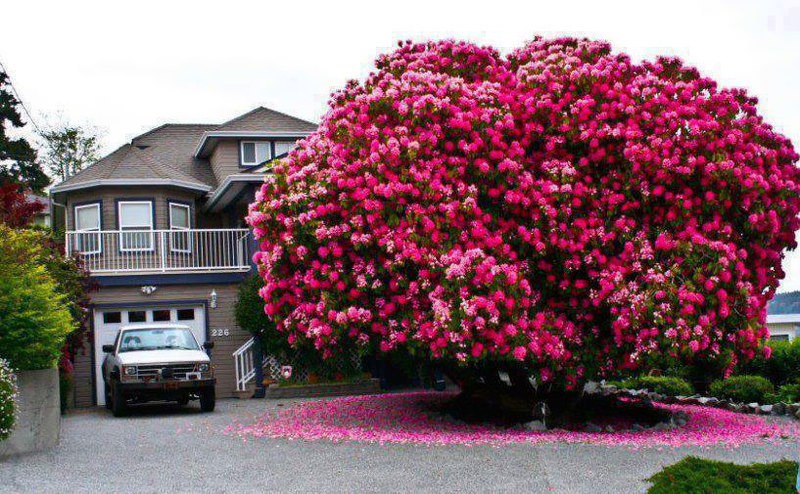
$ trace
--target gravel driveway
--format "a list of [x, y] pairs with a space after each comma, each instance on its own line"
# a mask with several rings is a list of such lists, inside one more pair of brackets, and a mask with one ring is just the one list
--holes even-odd
[[798, 447], [791, 443], [751, 445], [735, 450], [681, 449], [659, 448], [637, 450], [578, 444], [520, 445], [489, 447], [386, 445], [353, 443], [305, 442], [270, 439], [244, 439], [222, 435], [221, 430], [234, 421], [250, 422], [267, 407], [287, 406], [292, 400], [220, 400], [213, 414], [201, 414], [196, 404], [184, 408], [149, 406], [126, 418], [116, 419], [103, 409], [80, 412], [64, 417], [60, 447], [48, 452], [0, 460], [0, 492], [44, 493], [123, 492], [127, 493], [188, 492], [498, 492], [615, 494], [644, 492], [648, 484], [643, 480], [662, 468], [690, 454], [739, 462], [758, 462], [797, 457]]

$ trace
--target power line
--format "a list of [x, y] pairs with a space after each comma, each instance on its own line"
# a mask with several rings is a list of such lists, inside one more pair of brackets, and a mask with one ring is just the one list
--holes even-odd
[[7, 70], [0, 60], [0, 70], [6, 74], [7, 81], [10, 88], [17, 101], [24, 111], [28, 118], [28, 119], [35, 129], [40, 136], [44, 134], [41, 129], [37, 124], [34, 118], [25, 105], [22, 99], [17, 91]]

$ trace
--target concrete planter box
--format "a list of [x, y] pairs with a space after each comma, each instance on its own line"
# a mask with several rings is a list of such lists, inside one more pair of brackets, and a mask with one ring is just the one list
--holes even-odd
[[61, 420], [59, 390], [59, 377], [57, 369], [44, 369], [46, 370], [26, 371], [17, 373], [18, 388], [17, 419], [12, 433], [6, 440], [0, 441], [0, 457], [37, 451], [54, 447], [58, 444]]
[[277, 384], [271, 384], [266, 391], [266, 398], [279, 399], [309, 397], [319, 397], [353, 395], [372, 394], [380, 393], [379, 379], [369, 379], [361, 381], [341, 383], [334, 383], [314, 384], [291, 386], [281, 386]]

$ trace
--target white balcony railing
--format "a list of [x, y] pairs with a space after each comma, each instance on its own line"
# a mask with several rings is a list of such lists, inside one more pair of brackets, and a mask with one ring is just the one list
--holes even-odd
[[81, 255], [88, 270], [93, 274], [127, 274], [134, 273], [246, 271], [250, 269], [249, 234], [248, 229], [192, 229], [188, 230], [125, 230], [103, 231], [67, 231], [66, 236], [66, 253], [77, 253]]

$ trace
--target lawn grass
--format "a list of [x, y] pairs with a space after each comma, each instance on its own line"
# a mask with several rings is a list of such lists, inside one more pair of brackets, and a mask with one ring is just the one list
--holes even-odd
[[795, 493], [795, 484], [799, 463], [786, 460], [765, 464], [739, 465], [730, 463], [707, 460], [695, 457], [687, 457], [679, 462], [667, 467], [649, 479], [654, 484], [646, 494], [715, 494], [719, 493], [732, 494], [788, 494]]

